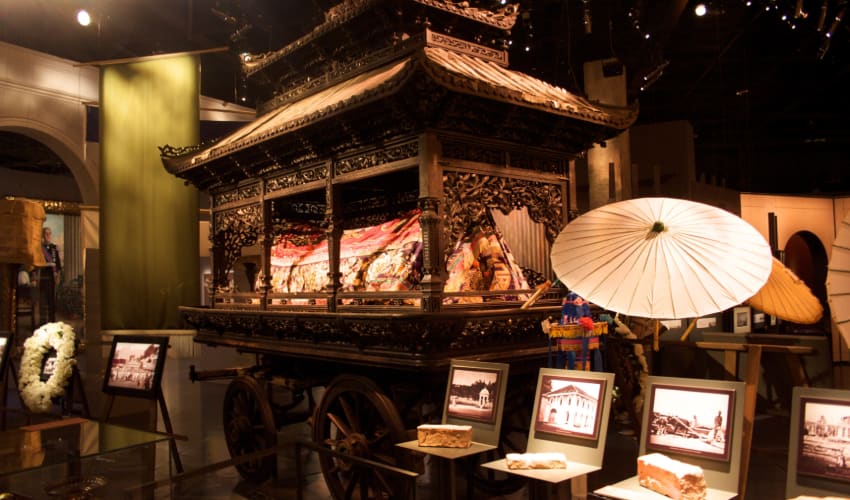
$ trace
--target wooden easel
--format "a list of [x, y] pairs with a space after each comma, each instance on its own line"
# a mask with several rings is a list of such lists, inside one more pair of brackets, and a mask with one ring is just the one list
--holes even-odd
[[69, 415], [72, 413], [75, 400], [75, 394], [79, 393], [80, 398], [79, 401], [82, 406], [82, 416], [85, 418], [91, 418], [90, 410], [85, 392], [81, 375], [78, 368], [75, 363], [72, 369], [72, 374], [66, 389], [66, 396], [63, 400], [63, 414]]
[[[186, 440], [185, 436], [175, 435], [173, 429], [167, 407], [161, 388], [157, 387], [156, 391], [156, 396], [163, 419], [164, 425], [166, 430], [166, 434], [169, 438], [169, 444], [170, 452], [175, 463], [175, 467], [178, 473], [184, 473], [181, 459], [175, 441], [177, 439]], [[102, 422], [107, 422], [116, 396], [109, 393], [105, 406], [103, 416], [101, 419]], [[133, 397], [131, 396], [123, 396], [126, 397]]]
[[[70, 415], [73, 411], [73, 406], [75, 402], [79, 402], [82, 407], [81, 415], [85, 418], [91, 418], [91, 414], [86, 395], [84, 390], [82, 378], [76, 364], [72, 368], [72, 373], [65, 390], [65, 394], [60, 405], [60, 412], [64, 415]], [[4, 374], [0, 374], [0, 378], [3, 392], [2, 403], [2, 415], [0, 415], [0, 430], [6, 429], [6, 413], [10, 410], [7, 405], [8, 391], [8, 383], [9, 377]], [[17, 371], [14, 366], [14, 359], [10, 358], [8, 360], [6, 370], [11, 376], [14, 387], [18, 391], [18, 376]], [[25, 415], [27, 423], [30, 423], [33, 413], [26, 408], [22, 401], [22, 407], [19, 411]], [[75, 396], [78, 392], [80, 399], [76, 401]]]

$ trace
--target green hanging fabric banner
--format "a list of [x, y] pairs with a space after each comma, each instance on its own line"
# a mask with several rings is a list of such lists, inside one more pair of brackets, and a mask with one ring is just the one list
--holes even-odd
[[169, 329], [181, 327], [177, 306], [200, 304], [198, 220], [198, 191], [165, 171], [160, 158], [158, 146], [198, 144], [199, 140], [199, 61], [197, 55], [176, 55], [103, 66], [101, 70], [100, 93], [101, 160], [100, 241], [101, 269], [101, 317], [103, 329]]

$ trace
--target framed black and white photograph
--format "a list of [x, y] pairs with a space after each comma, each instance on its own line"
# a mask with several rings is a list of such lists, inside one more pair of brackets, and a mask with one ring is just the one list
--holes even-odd
[[596, 440], [599, 434], [602, 407], [606, 381], [601, 379], [554, 375], [543, 375], [540, 380], [539, 397], [537, 404], [537, 415], [534, 428], [537, 435], [547, 434]]
[[722, 461], [729, 461], [732, 444], [732, 427], [735, 390], [657, 384], [650, 387], [648, 421], [645, 446], [647, 450], [662, 452], [671, 452]]
[[799, 401], [799, 426], [796, 471], [798, 475], [812, 476], [830, 480], [850, 483], [850, 401], [802, 397]]
[[504, 383], [502, 371], [474, 367], [452, 366], [449, 375], [449, 384], [446, 411], [447, 417], [491, 424], [495, 422], [497, 404], [500, 393], [500, 386]]
[[12, 343], [11, 338], [11, 333], [7, 332], [0, 332], [0, 381], [2, 381], [6, 373], [6, 367], [7, 361], [10, 355], [11, 347]]
[[125, 336], [113, 336], [113, 342], [107, 364], [107, 371], [104, 381], [103, 391], [108, 394], [145, 397], [155, 399], [158, 395], [168, 344], [168, 336]]
[[751, 333], [751, 308], [748, 306], [733, 307], [732, 315], [733, 329], [733, 333]]
[[42, 369], [41, 368], [40, 380], [43, 382], [47, 381], [53, 374], [55, 370], [57, 358], [57, 354], [56, 349], [50, 348], [43, 358]]

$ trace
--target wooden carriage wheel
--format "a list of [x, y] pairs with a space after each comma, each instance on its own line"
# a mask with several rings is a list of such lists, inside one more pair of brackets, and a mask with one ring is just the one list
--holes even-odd
[[[277, 431], [269, 401], [261, 383], [251, 376], [239, 376], [232, 380], [226, 390], [223, 406], [223, 424], [226, 443], [231, 457], [235, 458], [277, 446]], [[273, 476], [277, 469], [276, 452], [271, 454], [241, 463], [235, 466], [243, 478], [255, 482], [261, 482]]]
[[[406, 441], [407, 434], [398, 411], [392, 402], [375, 383], [366, 377], [351, 375], [339, 375], [327, 386], [324, 396], [316, 409], [313, 419], [313, 441], [326, 445], [338, 452], [388, 464], [409, 470], [408, 456], [394, 444]], [[350, 464], [327, 455], [319, 455], [320, 465], [330, 493], [335, 499], [366, 498], [406, 498], [408, 492], [404, 491], [405, 484], [397, 478], [378, 471], [353, 468]]]

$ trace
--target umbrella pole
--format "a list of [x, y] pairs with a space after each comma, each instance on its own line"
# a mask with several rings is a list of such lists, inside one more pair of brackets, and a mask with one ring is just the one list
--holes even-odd
[[685, 341], [694, 328], [696, 324], [698, 318], [694, 318], [684, 332], [680, 338], [680, 341]]
[[522, 304], [521, 309], [526, 309], [532, 306], [538, 300], [540, 296], [552, 286], [551, 280], [546, 280], [545, 282], [537, 286], [535, 292]]
[[659, 352], [659, 336], [660, 324], [660, 320], [656, 319], [653, 337], [653, 351], [657, 352], [658, 350]]

